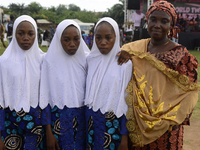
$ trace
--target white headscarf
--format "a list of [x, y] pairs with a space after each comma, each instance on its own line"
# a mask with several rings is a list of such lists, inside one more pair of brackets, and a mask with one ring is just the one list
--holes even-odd
[[113, 111], [117, 117], [119, 117], [126, 113], [128, 108], [125, 101], [125, 90], [131, 78], [132, 72], [132, 65], [131, 61], [129, 61], [121, 66], [117, 63], [118, 58], [117, 55], [120, 50], [120, 38], [118, 25], [113, 19], [107, 17], [103, 18], [97, 23], [96, 28], [98, 24], [104, 21], [108, 22], [113, 28], [115, 32], [116, 37], [114, 45], [112, 49], [109, 53], [105, 55], [101, 54], [97, 46], [94, 38], [93, 46], [90, 54], [87, 58], [88, 68], [88, 72], [86, 84], [86, 94], [85, 103], [88, 107], [94, 109], [92, 110], [97, 111], [99, 109], [104, 114], [105, 112], [109, 112]]
[[[29, 112], [31, 106], [34, 108], [38, 106], [39, 90], [40, 71], [42, 59], [44, 54], [41, 50], [38, 45], [37, 34], [37, 26], [35, 20], [29, 16], [25, 15], [22, 15], [15, 20], [13, 30], [13, 37], [11, 42], [1, 57], [0, 62], [1, 71], [0, 74], [1, 75], [0, 79], [1, 83], [0, 90], [0, 105], [4, 107], [4, 108], [8, 107], [12, 110], [20, 111], [22, 108], [25, 112]], [[22, 21], [27, 21], [31, 23], [34, 27], [35, 31], [35, 38], [34, 42], [32, 46], [29, 50], [24, 50], [20, 48], [17, 42], [16, 37], [16, 30], [18, 26]]]
[[[40, 96], [40, 100], [39, 104], [42, 109], [46, 107], [49, 103], [53, 108], [56, 104], [61, 110], [65, 106], [71, 108], [75, 108], [83, 106], [84, 104], [85, 89], [86, 75], [87, 68], [86, 67], [86, 57], [90, 52], [87, 46], [82, 38], [80, 28], [77, 23], [72, 20], [63, 20], [58, 26], [55, 34], [49, 48], [46, 56], [44, 59], [42, 66], [41, 77]], [[70, 25], [74, 25], [78, 29], [80, 36], [80, 44], [77, 51], [74, 55], [68, 55], [64, 50], [61, 44], [61, 38], [63, 31]]]

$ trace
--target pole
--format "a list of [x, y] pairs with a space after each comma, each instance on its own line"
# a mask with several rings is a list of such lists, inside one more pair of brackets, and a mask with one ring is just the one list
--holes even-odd
[[148, 8], [153, 4], [153, 0], [147, 0], [147, 10], [148, 12]]

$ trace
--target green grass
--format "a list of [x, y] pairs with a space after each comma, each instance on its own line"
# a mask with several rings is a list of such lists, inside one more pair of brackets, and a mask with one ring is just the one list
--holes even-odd
[[[194, 110], [192, 115], [192, 119], [196, 120], [200, 120], [200, 95], [199, 93], [198, 100], [197, 104]], [[199, 64], [200, 62], [200, 51], [191, 50], [189, 51], [194, 57], [195, 55], [198, 61], [199, 59]], [[197, 72], [198, 70], [198, 75], [200, 75], [200, 66], [199, 65]], [[200, 76], [198, 78], [198, 84], [200, 84]]]
[[48, 48], [49, 47], [41, 47], [40, 45], [40, 48], [42, 51], [47, 52]]
[[[5, 48], [3, 46], [1, 40], [0, 43], [0, 55], [2, 55], [5, 50]], [[41, 47], [40, 45], [41, 50], [45, 52], [47, 52], [48, 48], [49, 47]], [[8, 45], [8, 43], [9, 42], [5, 41], [5, 44]]]
[[[192, 119], [199, 120], [200, 120], [200, 94], [198, 100], [198, 101], [196, 106], [193, 112]], [[197, 56], [196, 57], [199, 61], [200, 64], [200, 51], [191, 50], [189, 51], [193, 56]], [[4, 51], [5, 50], [1, 42], [0, 43], [0, 56]], [[48, 47], [39, 47], [45, 52], [47, 52]], [[198, 69], [198, 75], [200, 75], [200, 66]], [[200, 76], [198, 79], [198, 83], [200, 84]], [[8, 44], [6, 41], [6, 45], [8, 45]]]
[[[196, 57], [199, 62], [200, 65], [200, 51], [191, 50], [189, 51], [193, 56], [197, 56]], [[200, 67], [198, 67], [198, 75], [200, 75]], [[198, 83], [200, 84], [200, 76], [198, 79]]]

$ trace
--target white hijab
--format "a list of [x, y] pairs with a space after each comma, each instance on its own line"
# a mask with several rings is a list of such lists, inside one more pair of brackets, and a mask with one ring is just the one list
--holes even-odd
[[[56, 105], [58, 108], [63, 109], [64, 105], [70, 108], [75, 108], [83, 106], [84, 104], [85, 89], [86, 75], [87, 68], [86, 67], [86, 57], [90, 52], [87, 46], [82, 38], [80, 28], [77, 23], [72, 20], [67, 19], [61, 22], [58, 26], [55, 34], [49, 48], [46, 56], [44, 59], [42, 66], [41, 76], [40, 95], [40, 100], [39, 104], [42, 109], [46, 107], [49, 103], [52, 108]], [[80, 38], [80, 43], [79, 47], [77, 51], [74, 55], [68, 55], [64, 50], [61, 44], [61, 36], [63, 32], [69, 25], [73, 25], [79, 30]]]
[[[1, 57], [0, 62], [0, 79], [1, 83], [0, 90], [0, 105], [4, 107], [4, 108], [8, 107], [12, 110], [20, 111], [22, 108], [25, 112], [29, 112], [30, 107], [36, 108], [38, 105], [39, 91], [40, 71], [42, 59], [44, 54], [41, 50], [38, 45], [37, 34], [37, 27], [36, 23], [32, 17], [26, 15], [22, 15], [15, 20], [13, 30], [13, 37], [11, 42]], [[35, 31], [35, 38], [34, 42], [32, 46], [29, 50], [22, 50], [19, 46], [16, 39], [16, 30], [18, 26], [22, 21], [27, 21], [31, 23], [34, 27]]]
[[93, 46], [90, 54], [87, 58], [88, 68], [88, 72], [86, 84], [86, 94], [85, 103], [88, 107], [93, 109], [93, 111], [97, 111], [99, 109], [104, 115], [104, 113], [113, 111], [117, 117], [119, 117], [126, 113], [128, 108], [125, 101], [125, 90], [131, 78], [132, 72], [132, 65], [131, 61], [129, 61], [121, 66], [117, 63], [118, 58], [117, 55], [120, 50], [120, 38], [118, 25], [113, 19], [106, 17], [102, 19], [97, 23], [96, 28], [98, 24], [104, 21], [108, 22], [113, 28], [115, 32], [116, 37], [114, 45], [111, 51], [106, 55], [101, 54], [97, 46], [94, 38]]

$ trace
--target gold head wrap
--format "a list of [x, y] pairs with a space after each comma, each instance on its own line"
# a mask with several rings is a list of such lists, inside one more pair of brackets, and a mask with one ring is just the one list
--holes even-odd
[[197, 103], [198, 97], [198, 92], [199, 86], [195, 83], [191, 83], [188, 77], [184, 75], [179, 74], [179, 72], [166, 67], [164, 63], [160, 61], [152, 54], [146, 52], [148, 43], [150, 39], [145, 39], [124, 45], [121, 49], [127, 51], [131, 54], [131, 58], [133, 63], [133, 74], [132, 79], [129, 84], [126, 90], [129, 94], [126, 98], [126, 101], [128, 106], [128, 110], [126, 115], [127, 119], [127, 128], [129, 132], [129, 136], [134, 146], [139, 146], [141, 147], [154, 141], [164, 134], [167, 130], [171, 130], [174, 125], [178, 125], [182, 123], [185, 119], [192, 111]]

